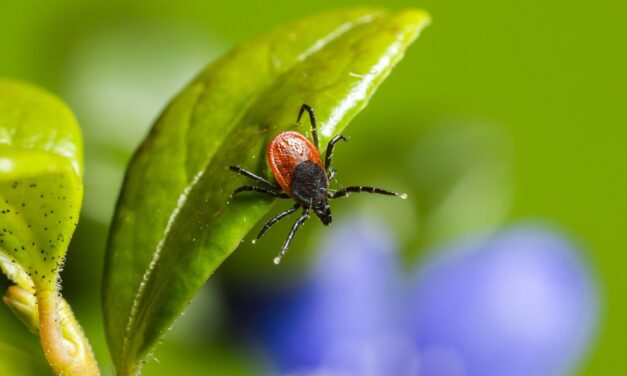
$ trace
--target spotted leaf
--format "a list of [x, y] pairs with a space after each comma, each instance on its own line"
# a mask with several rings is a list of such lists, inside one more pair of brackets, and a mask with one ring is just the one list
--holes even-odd
[[81, 178], [82, 170], [82, 142], [79, 128], [74, 117], [67, 107], [55, 97], [34, 87], [6, 80], [0, 79], [0, 266], [7, 276], [21, 287], [28, 290], [53, 289], [70, 240], [76, 226], [81, 205], [83, 190]]

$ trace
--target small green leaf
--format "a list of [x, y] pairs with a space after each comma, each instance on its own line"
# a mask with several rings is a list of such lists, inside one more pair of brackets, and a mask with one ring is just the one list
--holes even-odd
[[55, 289], [58, 273], [77, 222], [82, 200], [83, 188], [81, 179], [82, 167], [82, 142], [80, 130], [74, 117], [67, 107], [55, 97], [37, 88], [8, 80], [0, 79], [0, 268], [19, 286], [29, 291]]
[[14, 285], [9, 288], [3, 299], [5, 303], [33, 334], [39, 334], [39, 315], [36, 297], [32, 292], [23, 288], [18, 285]]
[[227, 169], [229, 165], [237, 164], [270, 177], [265, 160], [265, 147], [271, 137], [284, 130], [296, 129], [303, 133], [309, 133], [308, 121], [296, 126], [295, 118], [301, 105], [306, 102], [315, 109], [318, 117], [321, 145], [340, 132], [361, 109], [429, 20], [424, 12], [411, 10], [393, 13], [369, 9], [352, 9], [314, 16], [273, 30], [235, 49], [208, 67], [171, 102], [131, 161], [112, 225], [105, 268], [103, 297], [108, 341], [119, 374], [136, 374], [142, 361], [206, 280], [239, 244], [241, 240], [269, 208], [273, 200], [254, 195], [237, 197], [228, 203], [230, 192], [245, 182]]
[[75, 374], [94, 375], [98, 373], [91, 349], [69, 307], [59, 292], [59, 273], [78, 220], [83, 195], [82, 174], [82, 140], [78, 124], [69, 109], [55, 97], [35, 87], [0, 78], [0, 269], [17, 285], [10, 287], [3, 300], [30, 330], [39, 334], [46, 359], [57, 374]]

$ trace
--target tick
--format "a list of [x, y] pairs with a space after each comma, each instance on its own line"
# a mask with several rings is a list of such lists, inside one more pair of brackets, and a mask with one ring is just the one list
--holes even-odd
[[232, 194], [248, 191], [257, 192], [284, 199], [292, 199], [296, 202], [293, 207], [283, 212], [266, 222], [253, 242], [254, 243], [264, 235], [272, 225], [302, 208], [302, 213], [293, 225], [283, 246], [278, 256], [274, 258], [274, 263], [278, 265], [287, 251], [292, 240], [299, 227], [309, 218], [312, 210], [325, 226], [332, 222], [329, 200], [348, 196], [354, 192], [366, 192], [399, 197], [405, 199], [406, 195], [374, 187], [358, 186], [350, 186], [335, 191], [329, 190], [329, 181], [333, 179], [336, 171], [330, 165], [335, 144], [341, 141], [348, 141], [343, 135], [337, 135], [328, 143], [323, 164], [319, 149], [316, 119], [313, 109], [308, 104], [303, 104], [296, 119], [298, 125], [304, 112], [308, 113], [312, 129], [313, 143], [300, 133], [292, 131], [281, 132], [271, 140], [267, 147], [267, 160], [277, 183], [273, 183], [264, 178], [237, 166], [230, 166], [230, 169], [261, 184], [261, 186], [247, 185], [237, 188]]

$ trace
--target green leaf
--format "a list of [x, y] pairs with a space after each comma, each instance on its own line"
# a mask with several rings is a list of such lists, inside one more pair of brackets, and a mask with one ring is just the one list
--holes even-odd
[[206, 280], [239, 244], [241, 240], [269, 208], [273, 200], [255, 195], [241, 196], [228, 203], [230, 192], [245, 181], [226, 169], [230, 165], [237, 164], [270, 177], [265, 160], [265, 147], [270, 138], [281, 131], [294, 129], [307, 134], [310, 124], [295, 125], [295, 118], [301, 105], [305, 102], [315, 108], [318, 118], [321, 145], [340, 132], [361, 109], [429, 20], [424, 12], [412, 10], [393, 13], [369, 9], [351, 9], [310, 17], [275, 29], [235, 49], [208, 67], [169, 104], [130, 163], [111, 229], [106, 258], [103, 298], [108, 342], [118, 371], [121, 375], [138, 373], [141, 362]]
[[83, 195], [82, 174], [82, 140], [79, 127], [72, 113], [59, 99], [36, 87], [0, 78], [0, 268], [16, 285], [10, 287], [3, 300], [30, 330], [39, 334], [46, 359], [57, 374], [73, 374], [96, 375], [98, 371], [90, 346], [69, 307], [59, 292], [59, 273], [78, 220]]
[[74, 117], [67, 107], [55, 97], [37, 88], [0, 78], [0, 266], [7, 276], [22, 288], [29, 291], [56, 289], [57, 277], [77, 222], [82, 200], [83, 188], [81, 179], [82, 169], [82, 142], [80, 130]]
[[9, 288], [3, 299], [4, 302], [32, 333], [39, 334], [39, 325], [40, 321], [37, 302], [36, 295], [18, 285], [14, 285]]
[[41, 343], [48, 361], [56, 373], [98, 374], [91, 349], [69, 307], [59, 292], [59, 273], [77, 223], [83, 196], [82, 171], [82, 141], [78, 124], [69, 109], [55, 97], [38, 88], [17, 82], [0, 79], [0, 269], [17, 285], [10, 287], [3, 300], [30, 330], [40, 334]]

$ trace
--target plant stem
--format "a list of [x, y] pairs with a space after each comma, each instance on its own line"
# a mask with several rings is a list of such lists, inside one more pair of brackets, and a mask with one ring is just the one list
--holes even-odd
[[54, 289], [44, 289], [38, 291], [37, 298], [39, 317], [39, 328], [41, 343], [45, 356], [56, 375], [78, 375], [83, 376], [100, 375], [97, 364], [89, 343], [74, 316], [69, 306]]
[[140, 365], [136, 364], [128, 364], [130, 365], [126, 365], [123, 367], [116, 367], [116, 371], [118, 376], [137, 376], [141, 375], [141, 369]]

